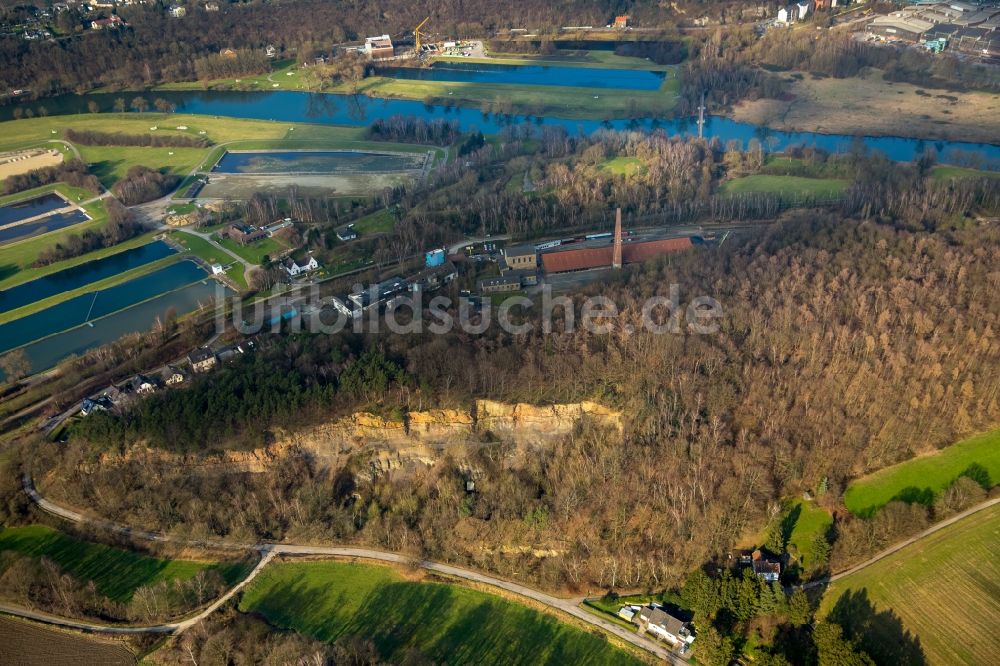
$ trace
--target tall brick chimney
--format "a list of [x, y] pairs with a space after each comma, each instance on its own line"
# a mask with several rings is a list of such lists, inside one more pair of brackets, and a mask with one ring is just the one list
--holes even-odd
[[616, 209], [616, 218], [613, 245], [613, 268], [618, 269], [622, 268], [622, 231], [621, 210], [620, 207]]

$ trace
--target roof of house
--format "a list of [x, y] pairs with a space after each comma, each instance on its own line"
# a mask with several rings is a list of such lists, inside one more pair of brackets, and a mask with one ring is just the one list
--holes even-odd
[[519, 287], [521, 283], [521, 276], [519, 272], [517, 273], [508, 273], [507, 275], [485, 278], [479, 280], [479, 284], [480, 288], [486, 287], [503, 286], [517, 284]]
[[753, 569], [755, 573], [760, 574], [768, 573], [781, 574], [781, 568], [780, 560], [766, 552], [758, 549], [754, 551], [752, 555]]
[[668, 613], [660, 608], [656, 608], [644, 607], [641, 612], [642, 617], [649, 623], [661, 626], [668, 632], [677, 637], [684, 628], [685, 624], [684, 622]]
[[188, 354], [189, 361], [193, 363], [199, 363], [214, 357], [215, 355], [211, 349], [202, 347], [194, 350]]
[[[613, 245], [598, 248], [585, 248], [545, 253], [541, 255], [543, 267], [546, 272], [565, 272], [611, 266], [613, 259]], [[665, 253], [690, 249], [693, 245], [689, 237], [623, 244], [622, 257], [623, 263], [640, 263]]]

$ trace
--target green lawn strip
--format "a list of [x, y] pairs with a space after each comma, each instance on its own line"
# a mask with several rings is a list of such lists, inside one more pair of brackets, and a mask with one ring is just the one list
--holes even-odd
[[229, 265], [225, 273], [241, 290], [249, 289], [245, 276], [246, 266], [241, 262], [235, 260], [228, 254], [220, 250], [201, 237], [181, 231], [176, 231], [171, 234], [171, 240], [184, 248], [193, 255], [210, 265], [215, 264]]
[[276, 259], [278, 255], [289, 248], [271, 236], [246, 245], [242, 245], [231, 238], [220, 239], [216, 240], [219, 245], [231, 251], [253, 266], [263, 264], [265, 255], [272, 261]]
[[631, 175], [642, 170], [643, 166], [641, 160], [636, 157], [620, 156], [605, 161], [600, 167], [601, 169], [617, 175]]
[[185, 215], [195, 211], [198, 207], [193, 203], [180, 203], [169, 206], [171, 207], [166, 211], [168, 215], [174, 214], [177, 215]]
[[814, 566], [814, 547], [817, 536], [824, 535], [833, 523], [833, 519], [830, 513], [812, 502], [800, 499], [796, 499], [787, 504], [782, 515], [784, 519], [788, 519], [792, 526], [787, 545], [788, 551], [796, 556], [801, 566], [807, 571]]
[[100, 544], [80, 540], [47, 526], [32, 525], [26, 527], [4, 528], [0, 531], [0, 551], [9, 550], [33, 557], [47, 557], [75, 577], [84, 581], [93, 580], [99, 593], [117, 601], [127, 601], [139, 587], [165, 581], [190, 579], [203, 570], [217, 570], [228, 585], [232, 585], [244, 577], [248, 569], [247, 563], [218, 563], [187, 560], [166, 560]]
[[360, 234], [391, 233], [395, 227], [396, 219], [389, 210], [384, 208], [363, 217], [353, 223], [354, 230]]
[[613, 647], [602, 637], [591, 634], [513, 601], [456, 585], [408, 581], [388, 567], [337, 562], [276, 563], [263, 570], [245, 591], [239, 606], [241, 611], [258, 613], [275, 626], [292, 629], [329, 643], [344, 635], [361, 635], [373, 641], [385, 661], [399, 662], [410, 648], [417, 650], [430, 661], [481, 665], [523, 663], [528, 659], [535, 664], [641, 664], [625, 651]]
[[943, 180], [973, 178], [983, 178], [1000, 179], [1000, 172], [996, 171], [986, 171], [969, 168], [953, 166], [937, 165], [931, 171], [932, 177], [936, 180]]
[[870, 642], [891, 647], [900, 640], [900, 629], [916, 634], [927, 664], [973, 664], [994, 663], [1000, 651], [1000, 604], [996, 603], [1000, 582], [1000, 560], [997, 556], [997, 545], [1000, 541], [1000, 506], [993, 506], [965, 518], [861, 570], [831, 584], [822, 599], [816, 616], [843, 621], [844, 615], [853, 624], [867, 626], [872, 634]]
[[[101, 258], [148, 243], [159, 232], [151, 231], [113, 246], [99, 249], [83, 255], [40, 267], [30, 267], [30, 263], [37, 257], [38, 251], [55, 243], [62, 238], [44, 236], [36, 237], [44, 242], [30, 248], [21, 247], [28, 242], [13, 246], [0, 248], [0, 272], [5, 264], [23, 261], [24, 257], [30, 255], [30, 259], [25, 263], [17, 263], [16, 266], [23, 266], [15, 273], [0, 281], [0, 288], [5, 289], [93, 260]], [[101, 227], [102, 220], [80, 225], [80, 230], [73, 233], [80, 233], [85, 229]], [[16, 248], [22, 252], [7, 252]]]
[[929, 503], [937, 493], [944, 489], [973, 464], [979, 465], [986, 469], [991, 485], [1000, 484], [1000, 429], [966, 439], [938, 451], [933, 454], [919, 457], [889, 467], [854, 481], [848, 487], [844, 496], [845, 506], [856, 515], [868, 515], [894, 499], [901, 499]]
[[27, 270], [38, 258], [41, 251], [64, 241], [72, 235], [79, 235], [89, 230], [98, 230], [107, 224], [103, 203], [96, 202], [83, 208], [93, 219], [61, 229], [34, 236], [0, 247], [0, 283], [0, 287], [12, 286], [7, 282], [18, 283], [30, 279], [25, 275], [30, 274], [32, 279], [37, 276]]
[[720, 193], [726, 195], [733, 195], [751, 193], [764, 193], [779, 194], [792, 203], [805, 197], [834, 198], [844, 193], [849, 185], [846, 180], [823, 178], [808, 178], [796, 176], [768, 175], [753, 175], [729, 180], [721, 186]]
[[40, 311], [75, 297], [94, 291], [106, 289], [142, 276], [170, 265], [182, 259], [182, 255], [174, 254], [104, 279], [89, 283], [76, 289], [68, 290], [10, 311], [0, 313], [0, 324], [15, 320]]

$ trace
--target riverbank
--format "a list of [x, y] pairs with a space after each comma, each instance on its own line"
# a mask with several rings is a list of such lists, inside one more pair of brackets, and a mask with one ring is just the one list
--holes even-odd
[[785, 100], [762, 99], [740, 103], [727, 115], [737, 121], [756, 124], [783, 131], [803, 131], [824, 133], [861, 134], [868, 136], [913, 137], [925, 139], [1000, 144], [1000, 95], [981, 92], [959, 92], [921, 87], [906, 83], [886, 81], [879, 70], [871, 70], [863, 76], [841, 79], [786, 76], [790, 93]]

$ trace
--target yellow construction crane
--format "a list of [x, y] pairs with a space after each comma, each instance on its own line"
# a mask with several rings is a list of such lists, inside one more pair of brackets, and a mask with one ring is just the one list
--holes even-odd
[[420, 54], [421, 50], [421, 36], [420, 29], [426, 24], [429, 19], [429, 15], [414, 29], [415, 45], [415, 49], [418, 55]]

